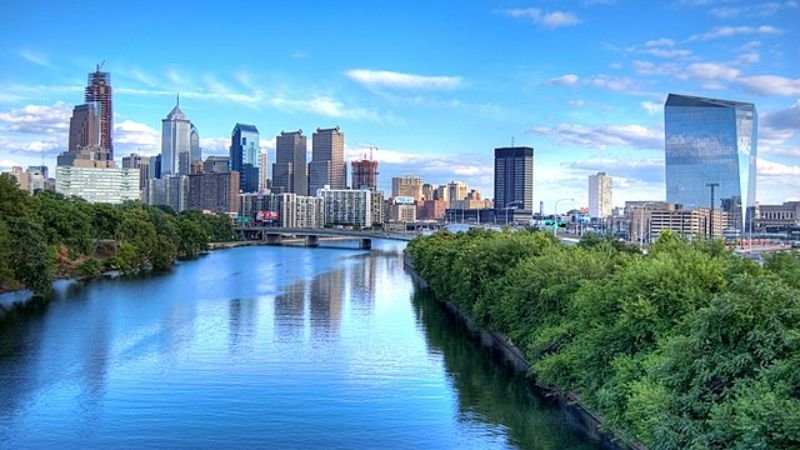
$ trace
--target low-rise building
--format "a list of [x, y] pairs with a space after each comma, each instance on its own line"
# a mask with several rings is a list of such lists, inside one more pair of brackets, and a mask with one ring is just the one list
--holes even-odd
[[73, 196], [80, 197], [91, 203], [106, 203], [117, 204], [129, 200], [140, 200], [139, 179], [139, 169], [134, 169], [67, 166], [57, 166], [56, 171], [56, 191], [68, 197]]
[[648, 212], [648, 230], [650, 241], [656, 240], [662, 231], [669, 230], [678, 235], [690, 238], [722, 238], [727, 225], [727, 214], [719, 209], [714, 209], [713, 216], [710, 208], [698, 208], [693, 210], [652, 210]]
[[244, 193], [240, 195], [241, 203], [239, 216], [245, 221], [255, 224], [259, 224], [267, 226], [278, 226], [288, 228], [323, 228], [325, 223], [323, 201], [322, 197], [316, 197], [297, 195], [293, 193], [271, 193], [263, 192], [257, 193]]
[[800, 226], [800, 201], [792, 201], [777, 205], [759, 205], [757, 217], [757, 228], [762, 231], [773, 232], [782, 232], [794, 227]]

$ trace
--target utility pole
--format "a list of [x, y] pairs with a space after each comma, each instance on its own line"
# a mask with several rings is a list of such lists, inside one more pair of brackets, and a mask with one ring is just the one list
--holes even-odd
[[714, 223], [715, 201], [715, 188], [719, 187], [719, 183], [706, 183], [706, 186], [710, 188], [710, 197], [711, 203], [709, 221], [709, 238], [713, 240], [714, 228]]

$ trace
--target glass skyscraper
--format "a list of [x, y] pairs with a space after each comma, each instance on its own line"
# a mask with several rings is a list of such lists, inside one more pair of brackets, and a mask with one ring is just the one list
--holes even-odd
[[240, 189], [245, 192], [254, 192], [259, 190], [259, 175], [260, 163], [259, 155], [260, 151], [260, 147], [259, 140], [260, 136], [257, 128], [253, 125], [237, 123], [232, 131], [230, 151], [231, 169], [240, 173]]
[[756, 186], [757, 131], [758, 119], [755, 106], [750, 103], [669, 94], [665, 106], [665, 150], [667, 201], [682, 205], [686, 210], [709, 206], [711, 201], [709, 184], [717, 184], [714, 207], [724, 209], [729, 215], [729, 228], [744, 232], [747, 211], [753, 211], [755, 206]]

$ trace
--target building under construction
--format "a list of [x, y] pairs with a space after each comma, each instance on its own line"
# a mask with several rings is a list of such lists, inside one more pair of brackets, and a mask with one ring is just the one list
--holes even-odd
[[88, 104], [95, 104], [98, 110], [100, 134], [100, 148], [106, 151], [108, 160], [113, 160], [113, 119], [112, 96], [112, 90], [109, 73], [100, 71], [104, 63], [102, 63], [96, 66], [96, 71], [88, 74], [88, 82], [85, 92], [85, 102]]
[[372, 148], [370, 151], [370, 159], [364, 159], [351, 161], [352, 185], [352, 189], [366, 189], [377, 190], [378, 161], [372, 159]]

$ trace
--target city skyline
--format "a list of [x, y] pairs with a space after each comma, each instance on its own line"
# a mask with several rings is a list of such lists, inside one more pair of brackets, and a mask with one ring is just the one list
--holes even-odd
[[[96, 41], [74, 32], [71, 23], [90, 20], [100, 11], [56, 4], [46, 10], [60, 21], [46, 21], [42, 8], [2, 5], [4, 27], [0, 58], [7, 69], [0, 79], [0, 170], [44, 163], [54, 168], [56, 155], [66, 150], [71, 107], [83, 103], [86, 74], [104, 59], [114, 87], [114, 152], [118, 161], [133, 151], [152, 156], [160, 151], [160, 121], [173, 105], [177, 91], [185, 99], [180, 105], [200, 130], [203, 156], [228, 154], [230, 128], [237, 122], [255, 124], [262, 132], [262, 145], [274, 162], [274, 137], [282, 130], [341, 126], [346, 135], [345, 162], [362, 157], [370, 144], [377, 146], [376, 158], [380, 163], [379, 188], [387, 192], [391, 177], [413, 173], [436, 185], [459, 179], [493, 198], [492, 149], [511, 144], [536, 148], [534, 203], [545, 201], [547, 210], [557, 197], [575, 197], [572, 207], [587, 206], [586, 176], [603, 170], [615, 179], [614, 200], [617, 207], [626, 200], [665, 199], [663, 105], [668, 92], [755, 103], [760, 113], [758, 202], [778, 203], [800, 197], [800, 100], [796, 21], [800, 16], [796, 2], [773, 2], [771, 7], [743, 2], [677, 1], [644, 10], [626, 1], [589, 1], [564, 4], [544, 1], [509, 4], [497, 2], [460, 6], [453, 20], [440, 20], [454, 12], [445, 6], [420, 3], [386, 6], [342, 4], [332, 26], [310, 4], [253, 8], [252, 16], [275, 24], [277, 34], [290, 23], [272, 19], [299, 17], [310, 27], [320, 26], [320, 32], [273, 42], [249, 30], [207, 38], [201, 30], [215, 22], [216, 9], [199, 4], [190, 21], [173, 19], [175, 5], [160, 5], [165, 14], [145, 19], [152, 3], [133, 10], [116, 4], [101, 14], [121, 30], [148, 29], [148, 37], [132, 45], [115, 34]], [[244, 51], [258, 49], [260, 56], [236, 65], [222, 64], [228, 56], [220, 49], [236, 44]], [[184, 37], [166, 49], [158, 49], [177, 30]], [[47, 24], [47, 33], [34, 33]], [[404, 22], [414, 26], [392, 28]]]

